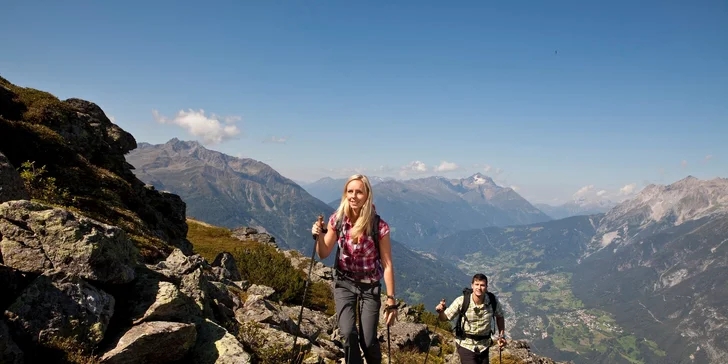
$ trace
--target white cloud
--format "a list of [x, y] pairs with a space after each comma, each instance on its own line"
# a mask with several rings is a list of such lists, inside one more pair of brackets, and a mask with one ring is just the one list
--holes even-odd
[[629, 195], [635, 192], [636, 187], [637, 187], [636, 183], [632, 183], [624, 186], [620, 189], [620, 194], [623, 195]]
[[274, 143], [285, 144], [288, 138], [289, 137], [278, 137], [272, 136], [263, 140], [264, 143]]
[[713, 155], [711, 154], [709, 154], [705, 156], [705, 161], [708, 161], [713, 158]]
[[519, 187], [515, 185], [511, 185], [510, 188], [516, 192], [519, 192], [521, 190], [520, 187]]
[[586, 195], [591, 191], [594, 189], [594, 185], [588, 185], [581, 188], [576, 192], [572, 195], [576, 198], [580, 197], [584, 197]]
[[404, 177], [410, 174], [421, 174], [427, 172], [427, 167], [425, 163], [420, 161], [413, 161], [408, 164], [401, 167], [399, 174]]
[[442, 161], [440, 165], [434, 168], [435, 173], [436, 172], [445, 172], [454, 171], [460, 169], [460, 168], [457, 164], [452, 162]]
[[682, 160], [681, 163], [681, 165], [684, 169], [688, 164], [688, 162], [686, 160]]
[[238, 116], [234, 116], [220, 117], [213, 113], [208, 117], [202, 109], [196, 111], [189, 109], [188, 111], [180, 110], [173, 119], [169, 119], [162, 115], [156, 110], [152, 110], [153, 118], [159, 123], [176, 125], [184, 129], [193, 136], [201, 138], [204, 144], [217, 144], [227, 140], [231, 139], [241, 132], [234, 123], [242, 119]]
[[601, 197], [605, 195], [608, 192], [605, 190], [601, 190], [597, 192], [597, 196]]

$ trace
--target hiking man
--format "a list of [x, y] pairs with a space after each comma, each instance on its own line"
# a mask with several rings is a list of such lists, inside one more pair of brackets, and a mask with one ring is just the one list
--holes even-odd
[[[489, 363], [489, 348], [492, 343], [491, 339], [492, 327], [491, 320], [495, 315], [499, 335], [498, 344], [500, 348], [507, 344], [505, 337], [505, 323], [503, 310], [495, 295], [487, 291], [488, 279], [484, 274], [478, 273], [473, 276], [471, 284], [472, 293], [457, 297], [446, 310], [445, 298], [434, 308], [439, 314], [438, 318], [442, 321], [450, 321], [459, 314], [462, 321], [461, 330], [456, 329], [456, 344], [457, 352], [463, 364], [484, 364]], [[466, 312], [461, 312], [464, 307]]]
[[[345, 184], [339, 208], [330, 217], [325, 227], [318, 222], [313, 224], [312, 233], [316, 238], [316, 251], [321, 259], [325, 259], [337, 247], [334, 268], [334, 295], [338, 324], [344, 347], [346, 364], [361, 364], [360, 347], [368, 364], [381, 364], [382, 358], [377, 332], [381, 305], [381, 279], [386, 283], [387, 298], [384, 310], [386, 325], [391, 327], [397, 316], [397, 304], [395, 298], [395, 288], [394, 271], [391, 254], [390, 229], [388, 224], [377, 215], [373, 202], [372, 187], [367, 177], [359, 174], [350, 177]], [[356, 319], [358, 315], [359, 330], [357, 330]]]

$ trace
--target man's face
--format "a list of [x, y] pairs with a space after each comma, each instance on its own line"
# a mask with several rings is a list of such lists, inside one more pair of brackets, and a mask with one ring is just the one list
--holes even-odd
[[473, 294], [479, 297], [481, 297], [486, 291], [487, 293], [487, 282], [484, 280], [476, 280], [478, 279], [474, 280], [472, 284]]

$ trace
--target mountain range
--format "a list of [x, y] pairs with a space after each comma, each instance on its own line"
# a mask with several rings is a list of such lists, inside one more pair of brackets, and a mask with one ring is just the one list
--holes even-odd
[[[208, 149], [196, 142], [179, 140], [175, 138], [164, 144], [153, 145], [140, 142], [137, 148], [127, 154], [126, 159], [134, 168], [133, 172], [141, 180], [160, 190], [165, 190], [180, 196], [187, 203], [187, 215], [208, 223], [233, 229], [242, 226], [253, 227], [274, 236], [279, 247], [298, 250], [305, 255], [310, 255], [313, 246], [310, 230], [318, 215], [322, 214], [327, 218], [334, 212], [334, 208], [312, 196], [296, 183], [282, 176], [268, 165], [252, 159], [241, 159]], [[451, 263], [432, 256], [413, 251], [392, 237], [392, 250], [395, 261], [397, 293], [411, 302], [423, 302], [432, 307], [438, 303], [443, 293], [456, 294], [468, 277]], [[384, 213], [383, 219], [393, 225], [391, 215]], [[333, 262], [333, 254], [322, 262], [330, 266]]]
[[556, 206], [543, 203], [536, 203], [534, 206], [549, 216], [554, 219], [560, 219], [573, 216], [598, 214], [607, 212], [617, 204], [609, 200], [601, 200], [591, 201], [583, 198], [581, 199], [576, 199]]
[[462, 231], [440, 239], [432, 245], [436, 256], [450, 259], [466, 272], [484, 271], [493, 276], [493, 290], [503, 292], [509, 311], [515, 314], [508, 324], [514, 337], [528, 338], [541, 353], [559, 360], [596, 363], [703, 363], [724, 363], [728, 358], [728, 311], [725, 304], [728, 297], [728, 183], [728, 179], [700, 180], [690, 176], [667, 186], [649, 185], [632, 199], [623, 202], [605, 213], [573, 217], [541, 223], [503, 228], [495, 227]]
[[[431, 177], [407, 180], [377, 179], [374, 190], [374, 202], [379, 212], [389, 217], [393, 226], [392, 237], [416, 249], [423, 249], [434, 239], [466, 229], [493, 226], [503, 226], [525, 224], [550, 220], [551, 218], [532, 205], [511, 188], [498, 186], [490, 177], [477, 173], [467, 178], [459, 179], [449, 179], [442, 177]], [[327, 179], [306, 187], [324, 196], [326, 188], [331, 188], [329, 195], [333, 195], [334, 190], [338, 191], [338, 198], [330, 202], [330, 206], [338, 206], [341, 193], [345, 180], [335, 180]]]

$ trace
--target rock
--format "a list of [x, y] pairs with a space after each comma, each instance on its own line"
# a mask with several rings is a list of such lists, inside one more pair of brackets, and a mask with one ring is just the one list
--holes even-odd
[[192, 244], [186, 239], [188, 228], [186, 221], [186, 203], [177, 195], [164, 191], [156, 191], [152, 185], [144, 185], [139, 192], [143, 199], [144, 205], [140, 215], [149, 216], [145, 221], [157, 236], [168, 242], [182, 251], [185, 255], [191, 255], [193, 251]]
[[236, 262], [234, 258], [230, 253], [226, 252], [222, 252], [217, 255], [212, 264], [213, 271], [218, 275], [219, 279], [228, 279], [234, 281], [238, 281], [243, 280], [237, 266]]
[[[333, 268], [325, 265], [322, 262], [316, 261], [311, 269], [311, 282], [315, 282], [324, 281], [333, 284]], [[286, 257], [291, 260], [291, 264], [295, 267], [297, 267], [307, 274], [311, 261], [310, 257], [301, 256], [299, 252], [294, 250], [287, 250], [283, 252]]]
[[96, 345], [103, 339], [111, 318], [114, 312], [115, 300], [111, 295], [94, 287], [79, 277], [67, 275], [61, 272], [48, 275], [40, 275], [25, 289], [21, 295], [5, 312], [8, 323], [14, 334], [34, 342], [47, 343], [55, 339], [69, 339], [80, 347], [92, 347]]
[[[307, 308], [304, 308], [299, 330], [311, 340], [315, 342], [321, 334], [332, 335], [334, 328], [330, 320], [330, 316], [318, 311], [314, 311]], [[280, 309], [284, 314], [293, 319], [297, 324], [298, 317], [301, 312], [300, 310], [300, 306], [284, 306]]]
[[[116, 125], [112, 123], [100, 107], [95, 103], [75, 98], [69, 98], [63, 102], [79, 113], [78, 117], [83, 120], [87, 121], [97, 138], [102, 139], [106, 144], [117, 152], [123, 155], [136, 148], [137, 144], [133, 136]], [[78, 144], [81, 145], [88, 144], [90, 141], [86, 139], [81, 139]]]
[[232, 237], [236, 238], [242, 241], [254, 241], [278, 247], [274, 237], [269, 234], [265, 233], [259, 233], [256, 229], [248, 227], [240, 227], [232, 230]]
[[[398, 322], [391, 326], [390, 327], [390, 339], [393, 349], [395, 346], [400, 350], [415, 350], [420, 352], [424, 352], [428, 349], [431, 339], [426, 325], [408, 322]], [[379, 339], [386, 342], [387, 338], [386, 326], [385, 326], [379, 330]]]
[[240, 324], [252, 321], [260, 323], [264, 323], [283, 331], [299, 335], [303, 334], [296, 327], [292, 319], [284, 312], [279, 309], [261, 296], [257, 295], [250, 295], [242, 308], [235, 311], [235, 317]]
[[70, 211], [24, 200], [0, 203], [0, 234], [2, 238], [0, 245], [4, 262], [6, 265], [22, 271], [41, 274], [51, 269], [102, 283], [127, 283], [133, 280], [135, 276], [133, 267], [136, 263], [137, 253], [131, 241], [127, 239], [125, 232], [117, 227], [105, 224]]
[[0, 151], [0, 203], [15, 200], [29, 200], [30, 198], [22, 179], [17, 171], [3, 153]]
[[170, 255], [164, 260], [149, 268], [157, 271], [170, 278], [178, 278], [183, 275], [190, 273], [202, 267], [209, 267], [202, 257], [199, 255], [194, 255], [188, 256], [179, 249], [174, 249]]
[[4, 321], [0, 320], [0, 363], [7, 364], [24, 364], [24, 354], [12, 339], [9, 332], [8, 328]]
[[191, 273], [184, 275], [181, 280], [180, 287], [180, 291], [192, 300], [196, 307], [195, 314], [201, 317], [213, 317], [213, 312], [211, 306], [210, 307], [209, 295], [207, 291], [208, 283], [207, 279], [203, 276], [201, 268], [199, 268]]
[[101, 359], [101, 363], [116, 364], [170, 363], [182, 359], [195, 344], [197, 336], [195, 325], [172, 322], [155, 321], [143, 323], [133, 327], [122, 336], [115, 348], [104, 354]]
[[134, 324], [138, 324], [145, 321], [156, 321], [175, 320], [188, 321], [191, 314], [191, 301], [185, 296], [180, 291], [175, 285], [169, 282], [159, 281], [156, 287], [152, 286], [141, 288], [149, 291], [150, 288], [156, 291], [152, 304], [147, 306], [144, 302], [135, 307], [134, 311], [138, 312], [144, 310], [140, 318], [134, 320]]
[[247, 292], [249, 295], [256, 295], [261, 296], [266, 299], [271, 297], [271, 296], [275, 294], [275, 289], [272, 288], [267, 286], [262, 285], [252, 284], [252, 285], [248, 287]]
[[209, 320], [197, 324], [198, 333], [196, 342], [191, 354], [191, 362], [198, 364], [242, 364], [251, 363], [251, 356], [245, 350], [241, 342], [237, 340], [235, 336], [226, 331], [224, 328]]

